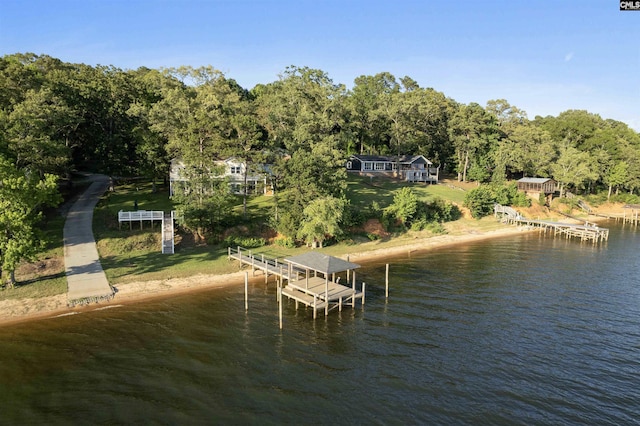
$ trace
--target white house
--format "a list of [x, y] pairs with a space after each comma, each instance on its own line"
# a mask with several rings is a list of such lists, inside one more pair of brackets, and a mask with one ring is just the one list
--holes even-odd
[[424, 182], [437, 183], [439, 178], [439, 167], [434, 167], [433, 163], [422, 155], [410, 156], [388, 156], [366, 155], [351, 155], [346, 163], [346, 167], [347, 171], [370, 176], [381, 176], [396, 177], [411, 182]]
[[[245, 181], [245, 173], [247, 173], [246, 163], [232, 157], [227, 159], [215, 161], [215, 164], [224, 168], [224, 173], [213, 177], [228, 180], [232, 192], [236, 194], [243, 194], [243, 185]], [[250, 170], [246, 177], [247, 193], [252, 194], [267, 194], [269, 187], [267, 184], [267, 173], [251, 173]], [[179, 159], [172, 159], [169, 174], [170, 192], [170, 196], [173, 196], [176, 182], [187, 182], [189, 178], [185, 176], [185, 165], [183, 161]], [[267, 165], [260, 165], [259, 168], [266, 169]]]

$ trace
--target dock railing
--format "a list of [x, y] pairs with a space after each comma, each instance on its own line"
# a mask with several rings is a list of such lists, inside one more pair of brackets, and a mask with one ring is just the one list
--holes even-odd
[[144, 221], [150, 221], [153, 227], [154, 220], [155, 221], [163, 222], [164, 212], [162, 211], [148, 211], [144, 210], [130, 211], [122, 211], [121, 209], [118, 213], [119, 228], [123, 222], [129, 222], [131, 227], [133, 222], [140, 222], [141, 230]]

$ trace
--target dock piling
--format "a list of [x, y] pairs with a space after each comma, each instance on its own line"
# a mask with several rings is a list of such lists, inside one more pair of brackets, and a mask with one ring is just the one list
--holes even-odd
[[362, 307], [364, 307], [365, 301], [365, 290], [366, 284], [364, 281], [362, 284]]
[[278, 290], [279, 300], [280, 298], [279, 309], [279, 328], [282, 329], [283, 327], [283, 315], [282, 290], [282, 286], [279, 286]]
[[385, 296], [387, 300], [389, 296], [389, 264], [386, 264], [385, 279]]
[[245, 271], [245, 310], [248, 310], [248, 272]]

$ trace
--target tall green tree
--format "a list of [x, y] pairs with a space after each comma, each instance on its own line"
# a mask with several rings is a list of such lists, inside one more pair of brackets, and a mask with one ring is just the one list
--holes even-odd
[[321, 249], [327, 237], [339, 236], [341, 233], [340, 223], [343, 217], [346, 202], [342, 199], [337, 198], [330, 196], [315, 199], [306, 206], [303, 212], [303, 218], [297, 236], [309, 245], [319, 244]]
[[557, 155], [556, 145], [546, 130], [529, 124], [522, 124], [513, 128], [508, 135], [499, 140], [492, 148], [492, 156], [496, 169], [496, 173], [502, 173], [502, 179], [505, 173], [512, 175], [548, 177], [550, 173], [549, 169], [551, 164], [555, 159]]
[[198, 240], [204, 240], [213, 233], [220, 230], [220, 225], [232, 214], [228, 182], [219, 178], [223, 173], [217, 163], [225, 151], [227, 142], [233, 131], [229, 108], [229, 98], [237, 89], [233, 83], [227, 80], [221, 72], [211, 67], [196, 68], [183, 67], [175, 69], [169, 69], [164, 72], [174, 83], [165, 85], [162, 90], [162, 99], [154, 104], [149, 113], [150, 129], [167, 139], [167, 152], [174, 158], [178, 158], [184, 163], [187, 182], [187, 187], [177, 193], [176, 201], [180, 204], [187, 224]]
[[583, 152], [574, 147], [565, 145], [561, 147], [559, 156], [556, 162], [551, 166], [551, 170], [553, 177], [560, 185], [560, 197], [562, 197], [567, 186], [572, 186], [578, 189], [585, 181], [597, 179], [598, 175], [597, 166], [592, 157], [587, 152]]
[[278, 214], [277, 227], [279, 231], [290, 237], [295, 237], [303, 215], [304, 208], [315, 199], [328, 196], [341, 198], [345, 187], [346, 173], [344, 166], [345, 154], [340, 148], [343, 143], [342, 130], [345, 126], [344, 108], [342, 102], [346, 92], [344, 86], [335, 85], [328, 75], [322, 71], [308, 68], [288, 67], [278, 81], [254, 91], [256, 94], [257, 110], [261, 125], [266, 129], [268, 136], [266, 140], [268, 151], [284, 150], [289, 160], [279, 162], [275, 168], [281, 176], [282, 195], [275, 200], [283, 203], [276, 207]]
[[237, 90], [228, 95], [225, 101], [226, 107], [229, 112], [229, 130], [226, 143], [222, 150], [226, 156], [234, 157], [244, 163], [242, 191], [243, 199], [243, 217], [247, 218], [247, 202], [249, 191], [247, 180], [249, 175], [264, 175], [268, 172], [263, 167], [269, 159], [268, 153], [264, 151], [263, 130], [258, 120], [255, 104], [246, 90]]
[[[57, 188], [57, 184], [55, 175], [47, 174], [41, 179], [38, 173], [16, 169], [10, 160], [0, 156], [0, 278], [12, 288], [15, 282], [15, 269], [22, 260], [32, 260], [43, 247], [42, 236], [36, 226], [38, 222], [42, 217], [42, 209], [47, 206], [55, 206], [61, 201]], [[4, 280], [3, 273], [7, 273], [8, 277]]]
[[[369, 154], [385, 152], [388, 143], [389, 133], [389, 119], [383, 112], [383, 102], [390, 102], [391, 95], [399, 92], [401, 87], [394, 76], [386, 71], [373, 76], [361, 75], [354, 80], [354, 87], [348, 95], [346, 104], [349, 112], [349, 121], [348, 125], [359, 147], [358, 152], [362, 154], [369, 153]], [[346, 152], [351, 155], [354, 152]]]
[[455, 148], [455, 155], [457, 164], [458, 176], [458, 181], [467, 182], [467, 173], [471, 163], [482, 156], [488, 154], [490, 145], [495, 141], [497, 136], [495, 130], [494, 121], [491, 115], [487, 113], [481, 106], [475, 103], [467, 105], [460, 105], [449, 121], [449, 132], [450, 138]]
[[70, 108], [66, 106], [63, 100], [53, 94], [50, 90], [43, 89], [38, 91], [31, 90], [26, 93], [23, 101], [15, 105], [7, 117], [6, 128], [9, 153], [15, 158], [16, 165], [21, 168], [28, 168], [43, 177], [45, 173], [61, 175], [66, 173], [70, 159], [70, 154], [65, 144], [66, 129], [73, 127], [76, 118]]
[[153, 124], [150, 117], [151, 111], [154, 105], [162, 100], [162, 91], [168, 85], [175, 85], [171, 78], [157, 71], [144, 68], [140, 68], [133, 73], [134, 85], [138, 87], [139, 95], [130, 104], [127, 114], [133, 118], [134, 127], [132, 129], [138, 162], [137, 174], [150, 178], [155, 186], [156, 179], [167, 180], [167, 170], [169, 169], [170, 159], [166, 149], [167, 139], [159, 132], [152, 129]]
[[609, 200], [611, 196], [614, 187], [617, 191], [627, 182], [629, 171], [629, 165], [626, 161], [621, 161], [613, 165], [604, 178], [605, 182], [608, 186], [607, 200]]

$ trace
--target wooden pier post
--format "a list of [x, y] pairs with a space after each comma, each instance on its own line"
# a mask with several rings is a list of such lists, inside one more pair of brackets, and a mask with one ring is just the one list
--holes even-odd
[[329, 275], [325, 274], [325, 316], [328, 316], [329, 310], [328, 290], [328, 276]]
[[385, 296], [388, 300], [389, 294], [389, 264], [386, 264], [385, 279]]
[[[346, 280], [347, 284], [349, 284], [350, 276], [350, 270], [347, 270], [346, 275]], [[347, 262], [351, 261], [350, 260], [350, 256], [348, 254], [347, 256]]]
[[316, 300], [317, 302], [317, 297], [314, 293], [313, 298], [313, 318], [316, 319], [317, 317], [317, 306]]
[[282, 329], [283, 327], [283, 312], [282, 293], [282, 287], [281, 285], [278, 289], [278, 293], [280, 301], [279, 306], [279, 328]]
[[248, 272], [245, 271], [245, 310], [248, 310]]
[[356, 281], [356, 274], [354, 269], [352, 279], [352, 289], [354, 296], [352, 299], [352, 307], [355, 308], [355, 299], [356, 287], [355, 289]]
[[364, 307], [365, 301], [365, 290], [366, 284], [364, 281], [362, 284], [362, 307]]

